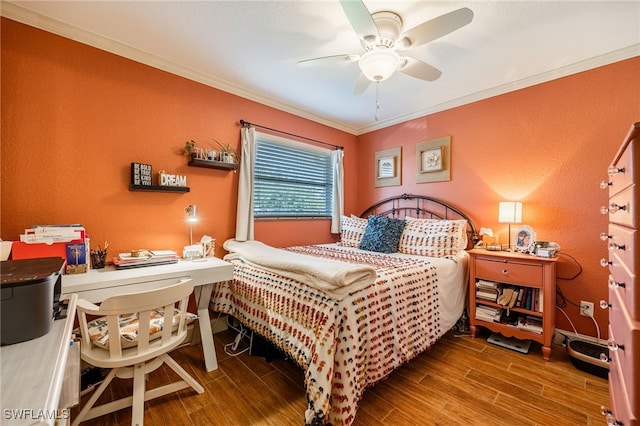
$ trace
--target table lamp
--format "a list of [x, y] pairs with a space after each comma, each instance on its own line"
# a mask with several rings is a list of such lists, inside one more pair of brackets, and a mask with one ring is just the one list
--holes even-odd
[[190, 205], [186, 207], [185, 207], [184, 211], [187, 216], [187, 221], [189, 222], [190, 232], [190, 245], [193, 245], [193, 240], [192, 233], [193, 223], [195, 223], [198, 221], [197, 212], [197, 206], [195, 205]]
[[499, 217], [498, 219], [499, 223], [508, 223], [509, 226], [508, 231], [508, 247], [511, 252], [511, 232], [510, 225], [513, 223], [521, 223], [522, 219], [522, 202], [499, 202]]

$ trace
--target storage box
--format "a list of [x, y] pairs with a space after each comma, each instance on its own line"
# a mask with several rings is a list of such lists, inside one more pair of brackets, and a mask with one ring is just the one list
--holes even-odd
[[61, 285], [61, 275], [66, 261], [59, 257], [42, 258], [4, 261], [0, 263], [1, 280], [0, 313], [1, 317], [0, 346], [8, 345], [37, 338], [48, 333], [53, 322], [53, 316], [54, 300], [59, 297]]

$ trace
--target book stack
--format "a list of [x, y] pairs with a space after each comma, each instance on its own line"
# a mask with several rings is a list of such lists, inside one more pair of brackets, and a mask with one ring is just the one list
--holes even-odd
[[500, 322], [501, 317], [502, 315], [503, 309], [499, 308], [496, 308], [488, 306], [480, 305], [476, 305], [476, 312], [475, 319], [491, 322]]
[[540, 288], [521, 287], [518, 291], [519, 291], [515, 305], [515, 307], [522, 308], [538, 312], [542, 312], [542, 298], [543, 294]]
[[117, 269], [125, 269], [141, 267], [161, 265], [165, 264], [178, 263], [179, 257], [177, 253], [171, 250], [158, 250], [154, 251], [144, 250], [134, 250], [133, 252], [121, 253], [116, 257], [113, 258], [113, 263]]
[[496, 302], [497, 298], [500, 293], [500, 284], [492, 281], [480, 280], [476, 280], [476, 297], [480, 299]]
[[538, 317], [532, 316], [522, 316], [518, 319], [517, 328], [539, 334], [542, 334], [543, 329], [542, 324], [542, 319]]

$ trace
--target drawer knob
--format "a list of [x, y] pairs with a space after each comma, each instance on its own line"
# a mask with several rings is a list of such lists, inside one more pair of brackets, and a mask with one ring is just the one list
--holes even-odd
[[614, 243], [610, 243], [608, 246], [610, 252], [612, 252], [618, 250], [624, 251], [625, 250], [625, 246], [623, 243], [622, 245]]
[[607, 345], [610, 351], [615, 351], [620, 350], [624, 351], [624, 345], [621, 345], [614, 342], [616, 341], [610, 340], [607, 343]]
[[625, 173], [625, 169], [624, 167], [620, 168], [617, 167], [612, 165], [613, 166], [609, 166], [607, 171], [609, 176], [612, 177], [619, 173]]
[[603, 353], [601, 353], [599, 357], [601, 361], [606, 362], [610, 362], [610, 360], [607, 354]]
[[608, 239], [612, 239], [613, 237], [613, 236], [606, 233], [607, 232], [602, 232], [600, 235], [600, 239], [603, 241], [607, 241]]
[[601, 414], [606, 417], [606, 421], [608, 425], [613, 426], [622, 426], [622, 423], [617, 421], [610, 410], [603, 406], [601, 406]]
[[612, 264], [612, 262], [604, 258], [603, 257], [600, 261], [600, 265], [605, 268]]
[[599, 305], [602, 310], [611, 308], [611, 304], [610, 304], [605, 300], [600, 300]]
[[614, 280], [612, 276], [609, 276], [608, 283], [608, 287], [612, 289], [619, 288], [625, 288], [625, 283], [623, 282], [618, 282]]
[[626, 210], [626, 206], [622, 205], [619, 205], [614, 203], [610, 203], [609, 207], [609, 211], [611, 214], [615, 214], [617, 212], [621, 210]]
[[613, 184], [604, 180], [600, 182], [599, 187], [602, 189], [606, 189]]
[[509, 273], [507, 269], [504, 269], [501, 271], [503, 275], [508, 275], [508, 273]]

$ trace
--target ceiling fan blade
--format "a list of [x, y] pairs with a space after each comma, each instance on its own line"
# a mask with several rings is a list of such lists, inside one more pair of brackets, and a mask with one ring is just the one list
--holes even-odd
[[316, 66], [329, 64], [333, 63], [346, 62], [348, 63], [357, 61], [360, 57], [360, 55], [348, 54], [344, 54], [340, 55], [335, 55], [304, 60], [298, 62], [298, 65], [303, 67], [310, 66]]
[[472, 21], [474, 14], [472, 10], [468, 8], [461, 8], [425, 22], [409, 30], [400, 36], [401, 41], [404, 37], [410, 41], [409, 45], [406, 42], [404, 48], [412, 47], [416, 47], [439, 38], [452, 32], [468, 24]]
[[441, 71], [434, 67], [421, 61], [414, 58], [408, 57], [403, 57], [406, 61], [404, 65], [398, 70], [403, 73], [422, 80], [431, 81], [437, 80], [441, 75]]
[[346, 16], [356, 33], [361, 39], [369, 42], [375, 40], [379, 33], [374, 20], [369, 11], [361, 0], [341, 0], [340, 3]]
[[361, 72], [356, 81], [353, 92], [355, 94], [361, 94], [368, 88], [371, 81], [362, 73]]

